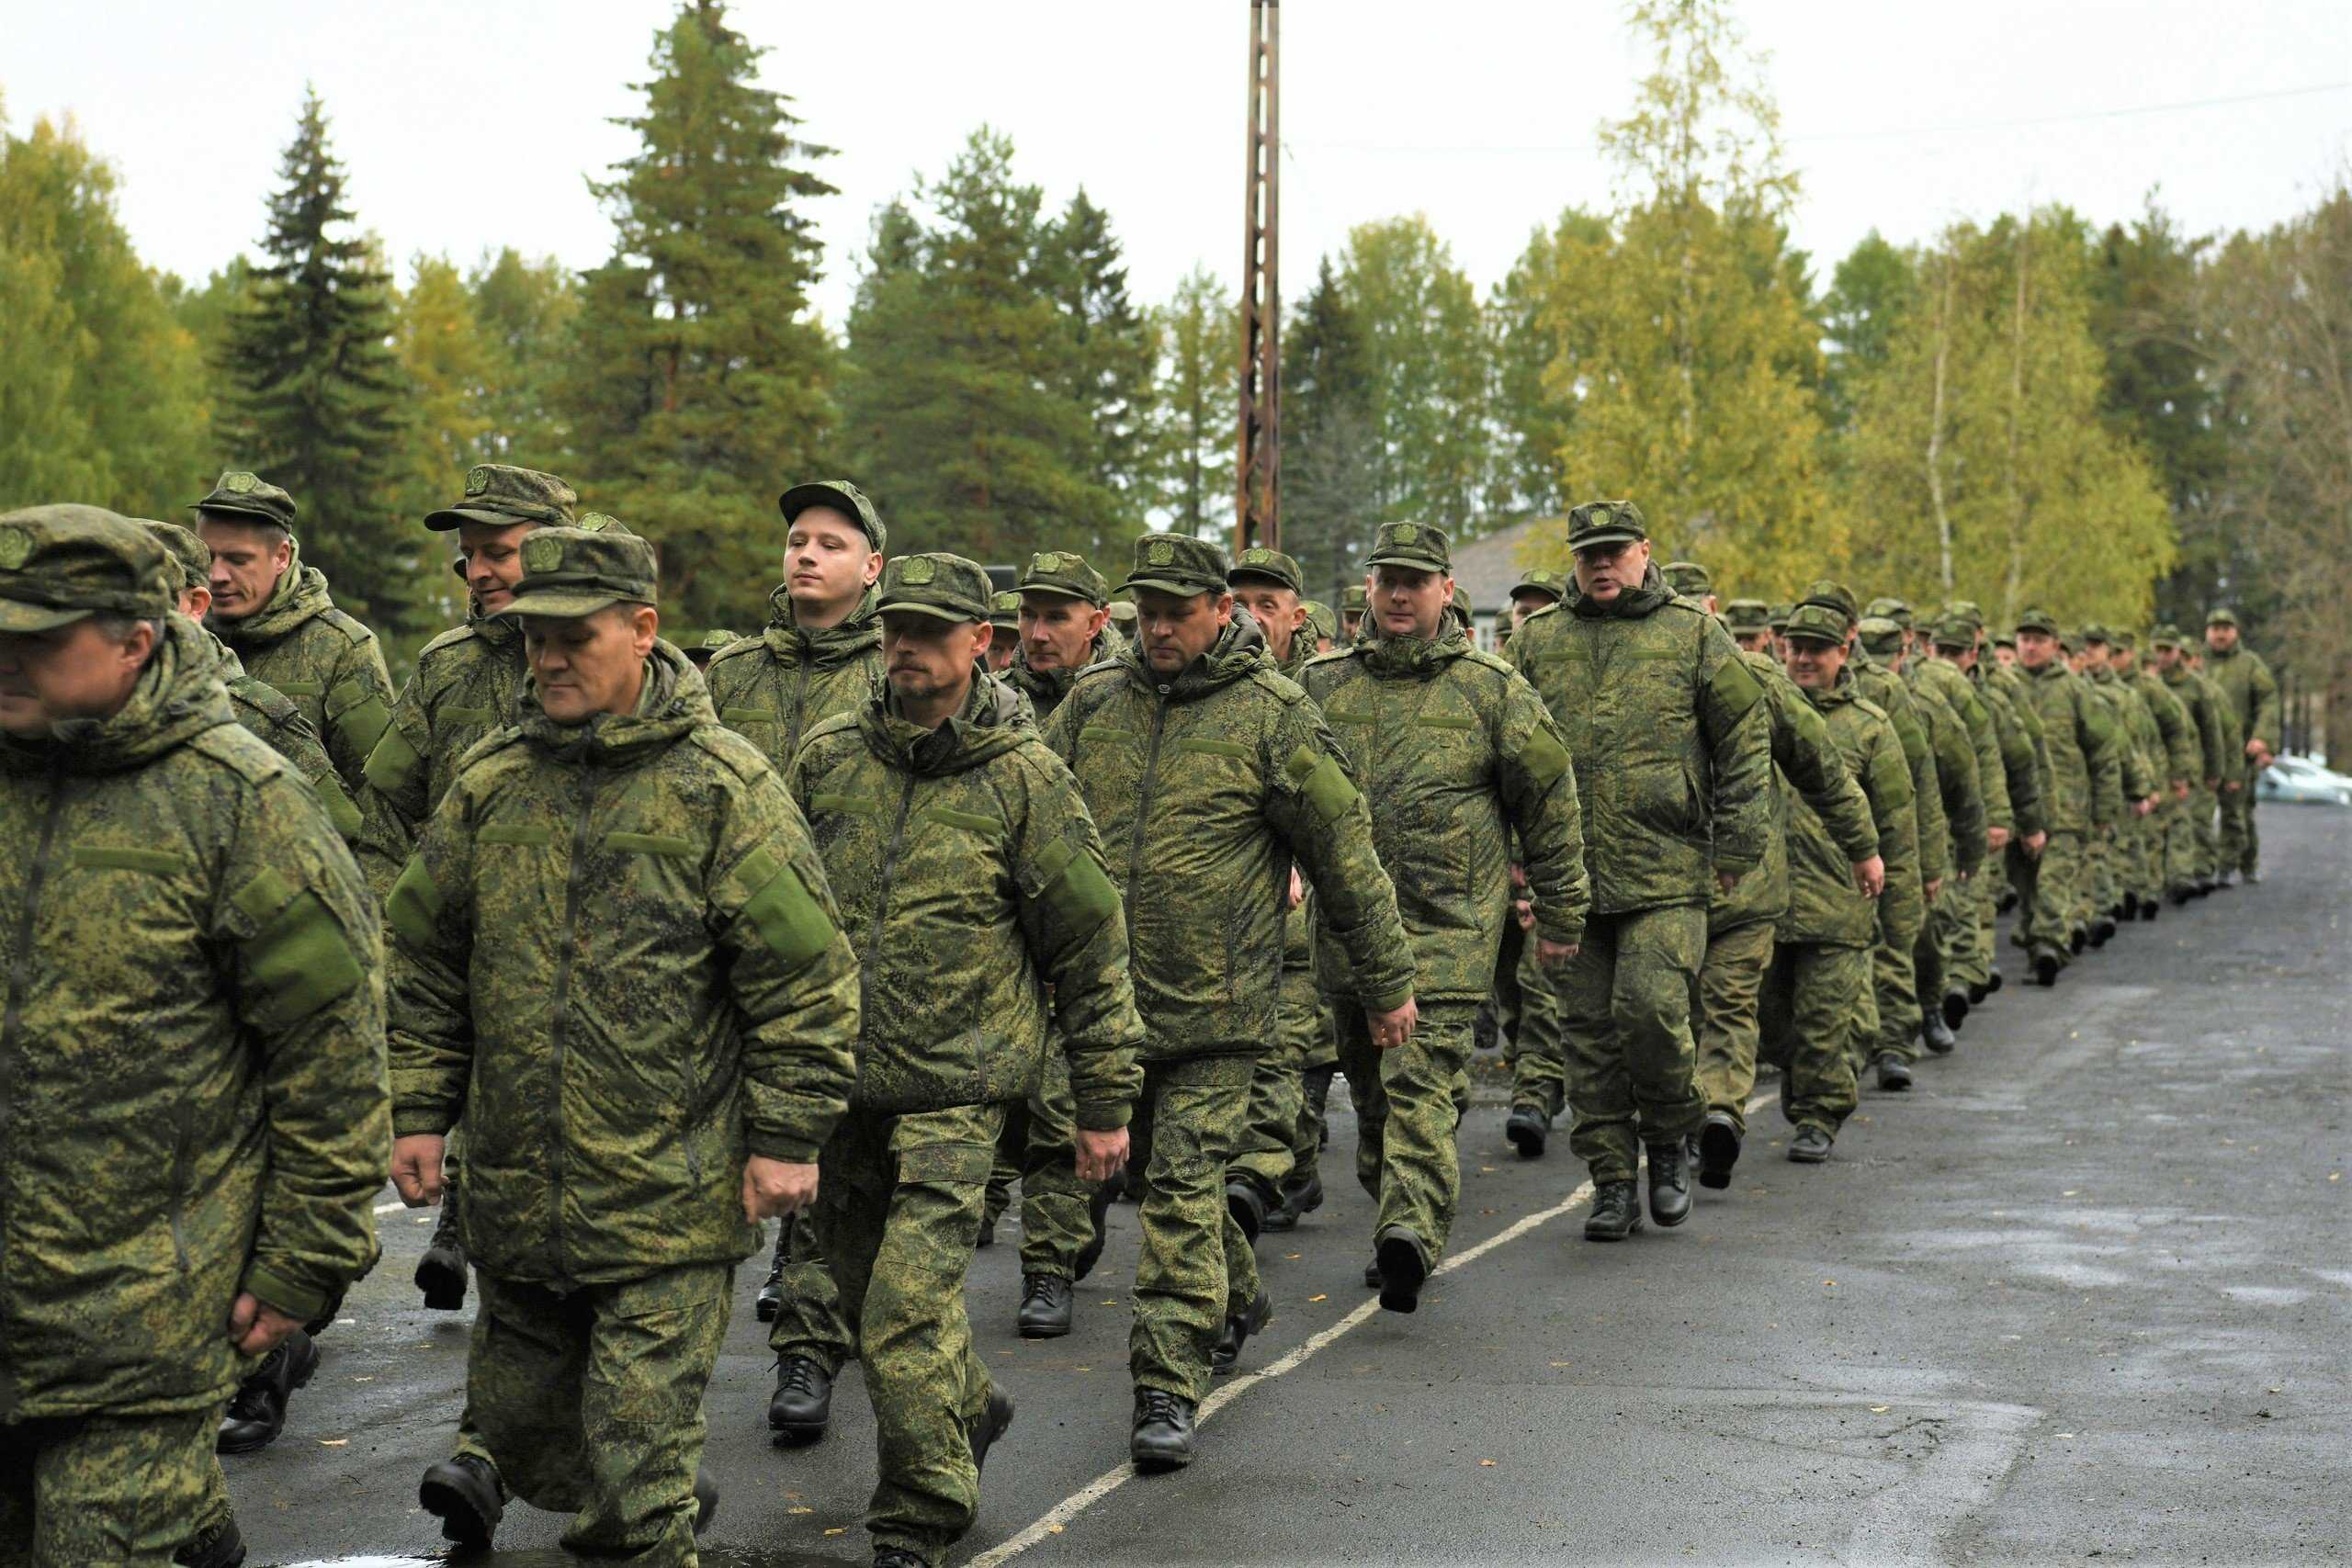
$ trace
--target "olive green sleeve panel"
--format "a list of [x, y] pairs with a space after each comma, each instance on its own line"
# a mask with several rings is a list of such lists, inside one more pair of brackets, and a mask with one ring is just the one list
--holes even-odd
[[463, 783], [451, 789], [426, 821], [413, 852], [399, 872], [384, 902], [388, 927], [388, 1037], [394, 1100], [394, 1126], [399, 1134], [447, 1132], [463, 1114], [474, 1049], [470, 988], [474, 825]]
[[1581, 943], [1593, 898], [1577, 783], [1568, 750], [1539, 694], [1515, 671], [1508, 676], [1501, 697], [1498, 769], [1508, 819], [1518, 842], [1517, 857], [1526, 871], [1539, 931], [1549, 941], [1572, 945]]
[[1016, 813], [1014, 883], [1021, 892], [1023, 932], [1039, 976], [1052, 988], [1055, 1025], [1047, 1049], [1060, 1049], [1067, 1057], [1080, 1126], [1100, 1132], [1126, 1125], [1143, 1080], [1138, 1056], [1146, 1033], [1135, 1001], [1125, 906], [1108, 871], [1100, 838], [1076, 780], [1058, 757], [1041, 745], [1025, 748], [1001, 766], [1007, 779], [999, 797]]

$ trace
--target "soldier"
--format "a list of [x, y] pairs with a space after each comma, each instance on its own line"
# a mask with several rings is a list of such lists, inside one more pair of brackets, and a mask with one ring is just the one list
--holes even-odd
[[1343, 588], [1340, 603], [1340, 634], [1339, 640], [1341, 645], [1351, 644], [1363, 635], [1363, 625], [1368, 603], [1366, 590], [1362, 584], [1351, 583]]
[[1566, 582], [1561, 574], [1548, 570], [1536, 570], [1526, 572], [1510, 592], [1509, 629], [1513, 635], [1530, 615], [1560, 603], [1566, 597]]
[[2198, 726], [2183, 703], [2139, 657], [2132, 633], [2117, 632], [2109, 660], [2120, 679], [2136, 692], [2154, 721], [2165, 791], [2157, 807], [2144, 822], [2136, 893], [2140, 919], [2153, 920], [2158, 916], [2163, 897], [2171, 889], [2172, 847], [2195, 784], [2202, 780], [2203, 744]]
[[2220, 863], [2216, 886], [2228, 888], [2239, 875], [2250, 886], [2258, 882], [2259, 846], [2254, 799], [2255, 787], [2280, 746], [2280, 715], [2278, 682], [2265, 660], [2242, 645], [2240, 626], [2234, 612], [2223, 605], [2208, 613], [2205, 635], [2207, 673], [2226, 699], [2235, 723], [2234, 743], [2220, 792]]
[[0, 1277], [0, 1560], [57, 1568], [100, 1563], [164, 1568], [185, 1545], [187, 1561], [224, 1568], [244, 1554], [222, 1497], [202, 1517], [223, 1402], [258, 1358], [277, 1359], [376, 1258], [370, 1206], [390, 1138], [377, 914], [348, 852], [291, 764], [237, 723], [209, 637], [172, 607], [166, 549], [141, 525], [96, 507], [55, 504], [0, 514], [0, 818], [12, 850], [0, 872], [0, 913], [17, 945], [0, 1064], [12, 1116], [0, 1126], [0, 1187], [8, 1206], [8, 1265]]
[[[2005, 866], [2021, 856], [2038, 855], [2046, 841], [2041, 774], [2035, 740], [2039, 726], [2029, 731], [2014, 702], [2014, 678], [1982, 658], [1982, 614], [1968, 602], [1953, 602], [1931, 635], [1933, 657], [1957, 670], [1977, 695], [1993, 725], [2004, 789], [2009, 802], [2012, 829], [2003, 851]], [[1976, 931], [1957, 971], [1971, 1007], [1979, 1005], [2003, 984], [1995, 953], [1995, 923], [1999, 892], [2007, 886], [2007, 877], [1981, 874], [1967, 885], [1973, 890]], [[1930, 1049], [1946, 1049], [1950, 1043], [1930, 1033]]]
[[1317, 601], [1306, 601], [1303, 606], [1307, 614], [1314, 652], [1329, 652], [1339, 642], [1339, 630], [1336, 614], [1327, 605]]
[[1660, 570], [1668, 585], [1676, 592], [1699, 603], [1711, 613], [1714, 613], [1712, 575], [1702, 564], [1690, 560], [1676, 560], [1667, 563]]
[[[866, 975], [851, 1108], [824, 1148], [819, 1221], [876, 1412], [881, 1476], [865, 1516], [877, 1568], [934, 1568], [973, 1522], [984, 1458], [1014, 1413], [973, 1349], [963, 1286], [989, 1167], [1008, 1111], [1037, 1103], [1047, 1054], [1062, 1058], [1064, 1094], [1072, 1097], [1077, 1178], [1098, 1186], [1125, 1160], [1143, 1029], [1134, 1006], [1120, 905], [1075, 781], [1028, 721], [1015, 693], [974, 670], [991, 637], [989, 581], [978, 565], [952, 555], [926, 553], [891, 560], [877, 597], [888, 685], [860, 711], [819, 724], [797, 755], [787, 782], [807, 815]], [[1049, 554], [1023, 573], [1023, 620], [1041, 578], [1072, 579], [1084, 562]]]
[[[751, 739], [783, 774], [808, 730], [831, 716], [860, 710], [877, 688], [882, 671], [873, 591], [883, 566], [888, 533], [870, 499], [847, 479], [795, 484], [778, 498], [787, 530], [783, 566], [786, 579], [770, 595], [771, 616], [765, 628], [715, 655], [706, 675], [719, 721]], [[786, 1441], [808, 1442], [821, 1438], [829, 1426], [832, 1380], [851, 1349], [830, 1272], [818, 1251], [812, 1216], [797, 1213], [780, 1226], [768, 1274], [754, 1302], [760, 1321], [772, 1321], [770, 1344], [777, 1358], [777, 1382], [768, 1412], [772, 1430]]]
[[698, 671], [706, 671], [711, 660], [717, 653], [739, 639], [739, 634], [724, 629], [712, 629], [684, 650], [689, 660]]
[[2019, 885], [2021, 913], [2018, 937], [2028, 949], [2038, 984], [2052, 987], [2061, 970], [2087, 940], [2090, 909], [2086, 841], [2090, 835], [2109, 833], [2123, 813], [2120, 739], [2112, 716], [2062, 658], [2058, 627], [2052, 616], [2030, 608], [2018, 616], [2016, 640], [2025, 695], [2041, 723], [2050, 765], [2052, 787], [2043, 800], [2049, 837], [2041, 854], [2011, 863]]
[[2189, 795], [2169, 837], [2166, 857], [2171, 899], [2177, 906], [2214, 889], [2219, 851], [2214, 829], [2218, 787], [2234, 749], [2226, 718], [2226, 699], [2187, 662], [2180, 633], [2170, 626], [2159, 627], [2150, 641], [2159, 680], [2181, 705], [2194, 729], [2198, 766], [2191, 772]]
[[[2018, 826], [1996, 718], [1957, 660], [1973, 649], [1973, 632], [1962, 623], [1943, 622], [1923, 630], [1913, 626], [1913, 649], [1901, 671], [1912, 690], [1934, 693], [1959, 723], [1967, 744], [1984, 823], [1984, 863], [1999, 864]], [[1939, 1055], [1956, 1048], [1955, 1034], [1973, 1005], [1971, 982], [1990, 962], [1981, 950], [1983, 895], [1993, 878], [1974, 874], [1947, 884], [1931, 912], [1922, 951], [1939, 983], [1920, 988], [1922, 1041]]]
[[1681, 1224], [1690, 1210], [1685, 1146], [1707, 1109], [1697, 1082], [1690, 1011], [1706, 945], [1708, 903], [1761, 864], [1770, 827], [1770, 744], [1761, 691], [1720, 622], [1670, 591], [1652, 563], [1645, 522], [1631, 502], [1594, 502], [1575, 508], [1568, 525], [1578, 597], [1527, 622], [1511, 642], [1510, 660], [1542, 693], [1575, 761], [1594, 907], [1580, 953], [1555, 981], [1561, 998], [1575, 1151], [1589, 1167], [1597, 1191], [1584, 1234], [1594, 1241], [1623, 1240], [1642, 1224], [1634, 1166], [1642, 1146], [1649, 1158], [1649, 1213], [1663, 1227]]
[[1376, 1015], [1371, 1021], [1376, 1044], [1401, 1045], [1415, 1023], [1412, 962], [1389, 879], [1374, 853], [1369, 814], [1327, 728], [1303, 691], [1274, 671], [1254, 620], [1234, 615], [1224, 551], [1205, 540], [1153, 533], [1138, 538], [1126, 589], [1136, 596], [1138, 641], [1116, 658], [1088, 669], [1046, 726], [1046, 739], [1071, 766], [1102, 833], [1127, 911], [1136, 993], [1148, 1032], [1133, 1158], [1141, 1165], [1142, 1254], [1135, 1285], [1129, 1364], [1136, 1386], [1131, 1452], [1140, 1468], [1169, 1469], [1191, 1462], [1195, 1416], [1221, 1324], [1253, 1308], [1229, 1299], [1223, 1227], [1236, 1223], [1221, 1201], [1223, 1176], [1244, 1120], [1255, 1060], [1275, 1031], [1288, 866], [1300, 866]]
[[1783, 604], [1770, 606], [1767, 617], [1767, 626], [1776, 641], [1785, 629], [1793, 612], [1793, 604]]
[[1263, 547], [1252, 547], [1236, 561], [1228, 581], [1238, 603], [1258, 621], [1269, 653], [1283, 674], [1295, 681], [1316, 650], [1302, 634], [1308, 623], [1303, 594], [1303, 580], [1296, 561], [1284, 553]]
[[[1707, 1106], [1698, 1136], [1699, 1183], [1713, 1190], [1727, 1188], [1744, 1143], [1746, 1105], [1756, 1077], [1759, 1038], [1759, 1000], [1773, 963], [1778, 925], [1792, 913], [1791, 818], [1803, 808], [1808, 844], [1817, 852], [1832, 842], [1846, 856], [1851, 888], [1868, 901], [1883, 891], [1887, 869], [1869, 799], [1851, 773], [1827, 723], [1781, 667], [1759, 650], [1772, 641], [1760, 600], [1735, 600], [1724, 618], [1763, 695], [1774, 769], [1772, 827], [1759, 867], [1727, 891], [1716, 888], [1709, 905], [1707, 940], [1698, 982], [1697, 1077]], [[1827, 890], [1811, 887], [1808, 910], [1833, 900]], [[1840, 1027], [1834, 1043], [1844, 1049], [1851, 1028]], [[1865, 977], [1860, 1019], [1871, 1013]], [[1851, 1096], [1852, 1069], [1847, 1063], [1844, 1080]], [[1819, 939], [1792, 934], [1792, 942]]]
[[[818, 1152], [846, 1104], [858, 1014], [858, 973], [801, 815], [758, 750], [718, 724], [699, 675], [658, 633], [654, 551], [639, 537], [550, 525], [523, 541], [523, 575], [503, 614], [520, 617], [531, 676], [516, 717], [468, 751], [390, 896], [395, 1186], [411, 1207], [438, 1199], [445, 1134], [463, 1117], [471, 1146], [461, 1225], [481, 1291], [468, 1361], [468, 1411], [492, 1463], [465, 1451], [425, 1471], [419, 1502], [461, 1547], [488, 1546], [509, 1495], [572, 1516], [562, 1542], [575, 1551], [688, 1564], [718, 1499], [698, 1474], [704, 1396], [729, 1317], [734, 1266], [757, 1247], [762, 1218], [806, 1206], [818, 1188]], [[673, 1102], [649, 1115], [648, 1086], [666, 1086]]]
[[244, 471], [223, 472], [212, 491], [193, 505], [199, 535], [210, 552], [210, 628], [239, 656], [245, 671], [293, 700], [325, 742], [345, 790], [357, 793], [368, 757], [389, 721], [393, 693], [377, 639], [369, 628], [334, 606], [323, 574], [301, 564], [293, 528], [298, 505], [288, 492]]
[[[1852, 827], [1835, 832], [1810, 803], [1791, 792], [1789, 801], [1790, 904], [1779, 926], [1778, 976], [1791, 993], [1783, 1116], [1796, 1130], [1786, 1155], [1794, 1163], [1822, 1163], [1857, 1100], [1853, 1035], [1868, 1021], [1871, 1001], [1871, 952], [1879, 935], [1870, 880], [1852, 861]], [[1787, 672], [1825, 723], [1850, 777], [1865, 795], [1884, 869], [1916, 855], [1917, 817], [1909, 808], [1913, 783], [1907, 760], [1885, 712], [1860, 695], [1859, 685], [1846, 673], [1848, 632], [1844, 615], [1828, 605], [1810, 603], [1798, 605], [1784, 634]]]
[[2162, 800], [2161, 743], [2154, 722], [2138, 694], [2117, 679], [2110, 661], [2112, 636], [2102, 625], [2087, 624], [2082, 634], [2082, 673], [2095, 694], [2107, 703], [2117, 728], [2126, 813], [2113, 835], [2098, 844], [2093, 863], [2097, 868], [2092, 946], [2102, 946], [2113, 937], [2123, 916], [2122, 902], [2132, 883], [2142, 824]]
[[1001, 675], [1012, 667], [1019, 651], [1019, 637], [1023, 595], [1018, 592], [1005, 591], [992, 594], [989, 623], [996, 635], [989, 645], [985, 658], [990, 673]]

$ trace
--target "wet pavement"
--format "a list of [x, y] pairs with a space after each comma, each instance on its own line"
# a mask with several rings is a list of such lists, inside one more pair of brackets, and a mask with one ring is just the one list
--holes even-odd
[[[1369, 1203], [1349, 1179], [1354, 1125], [1342, 1110], [1323, 1167], [1330, 1201], [1295, 1232], [1261, 1244], [1279, 1315], [1219, 1392], [1189, 1472], [1130, 1477], [1125, 1291], [1136, 1259], [1134, 1209], [1115, 1207], [1105, 1263], [1080, 1292], [1077, 1332], [1057, 1342], [1016, 1338], [1017, 1231], [976, 1257], [970, 1296], [978, 1342], [1020, 1411], [991, 1459], [980, 1522], [956, 1561], [998, 1562], [2302, 1562], [2352, 1558], [2352, 1224], [2347, 1224], [2346, 1013], [2352, 1010], [2352, 812], [2266, 807], [2267, 880], [2131, 926], [2046, 993], [2017, 983], [2023, 964], [2005, 946], [2009, 981], [1905, 1096], [1869, 1094], [1825, 1167], [1786, 1164], [1778, 1111], [1760, 1109], [1734, 1188], [1701, 1196], [1690, 1224], [1608, 1247], [1579, 1240], [1582, 1176], [1556, 1135], [1548, 1159], [1520, 1162], [1501, 1137], [1502, 1105], [1482, 1099], [1463, 1129], [1464, 1206], [1454, 1258], [1409, 1318], [1368, 1308]], [[355, 1292], [277, 1446], [225, 1463], [254, 1562], [397, 1567], [442, 1558], [436, 1522], [415, 1507], [415, 1476], [444, 1453], [461, 1400], [467, 1314], [426, 1314], [408, 1282], [426, 1219], [385, 1213], [386, 1262]], [[865, 1563], [873, 1426], [854, 1370], [841, 1380], [831, 1436], [810, 1449], [773, 1448], [763, 1420], [773, 1378], [746, 1268], [740, 1312], [706, 1405], [722, 1508], [701, 1557], [713, 1568]], [[486, 1564], [558, 1565], [560, 1520], [515, 1505]]]

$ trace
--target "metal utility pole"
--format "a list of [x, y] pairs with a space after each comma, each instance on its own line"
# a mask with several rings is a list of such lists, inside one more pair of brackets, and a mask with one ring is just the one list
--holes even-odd
[[1278, 204], [1278, 59], [1279, 0], [1251, 0], [1245, 222], [1245, 254], [1240, 306], [1240, 376], [1237, 516], [1234, 541], [1235, 556], [1254, 546], [1279, 547], [1278, 492], [1279, 375]]

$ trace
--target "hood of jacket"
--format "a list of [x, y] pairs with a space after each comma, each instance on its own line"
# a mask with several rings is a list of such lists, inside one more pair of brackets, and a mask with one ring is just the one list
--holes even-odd
[[762, 636], [777, 659], [827, 670], [844, 665], [879, 646], [880, 631], [877, 608], [878, 590], [869, 586], [855, 610], [836, 626], [805, 630], [793, 621], [787, 585], [779, 585], [769, 596], [771, 617]]
[[1020, 694], [999, 678], [978, 667], [964, 706], [936, 729], [929, 729], [898, 716], [896, 697], [886, 682], [873, 701], [859, 714], [860, 731], [876, 755], [916, 776], [937, 777], [974, 769], [1016, 746], [1035, 728]]
[[1273, 669], [1261, 626], [1246, 612], [1237, 609], [1212, 646], [1171, 678], [1161, 676], [1149, 666], [1140, 642], [1132, 643], [1115, 657], [1136, 682], [1177, 702], [1203, 697], [1250, 674], [1255, 669]]
[[1349, 652], [1361, 660], [1373, 673], [1384, 677], [1428, 677], [1472, 650], [1468, 637], [1458, 622], [1450, 616], [1443, 621], [1436, 637], [1386, 637], [1358, 645]]
[[560, 760], [626, 766], [672, 744], [698, 724], [716, 724], [717, 716], [702, 678], [681, 651], [658, 638], [646, 660], [646, 676], [638, 704], [630, 714], [599, 714], [578, 725], [558, 725], [540, 705], [534, 679], [527, 682], [519, 701], [518, 727], [528, 741]]
[[274, 643], [297, 631], [303, 624], [334, 607], [326, 579], [319, 570], [301, 564], [299, 540], [290, 542], [289, 562], [270, 599], [255, 613], [237, 620], [214, 619], [212, 626], [232, 646]]
[[1029, 666], [1025, 646], [1000, 678], [1029, 695], [1044, 709], [1050, 709], [1066, 697], [1080, 671], [1105, 659], [1115, 657], [1123, 645], [1114, 644], [1109, 626], [1088, 647], [1085, 658], [1074, 668], [1039, 671]]
[[1561, 608], [1580, 619], [1643, 619], [1677, 597], [1666, 582], [1655, 560], [1646, 567], [1644, 579], [1638, 585], [1623, 591], [1612, 600], [1602, 602], [1578, 592], [1570, 594]]
[[195, 621], [174, 614], [166, 617], [155, 649], [122, 707], [107, 717], [69, 719], [56, 725], [51, 737], [36, 739], [0, 737], [0, 750], [18, 767], [97, 774], [137, 767], [214, 728], [237, 723], [209, 636]]

